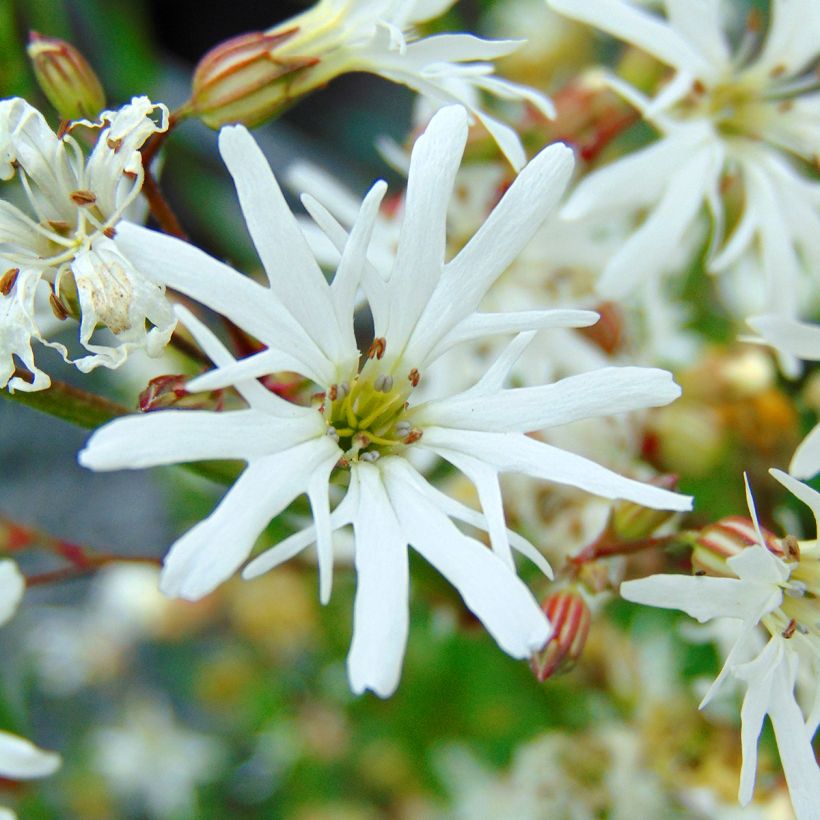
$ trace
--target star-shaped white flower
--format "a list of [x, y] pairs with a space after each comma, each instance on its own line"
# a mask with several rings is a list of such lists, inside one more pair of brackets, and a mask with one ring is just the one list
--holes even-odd
[[[0, 283], [0, 387], [33, 391], [50, 386], [48, 376], [36, 366], [31, 346], [32, 338], [55, 348], [70, 362], [69, 353], [61, 343], [46, 341], [35, 317], [35, 298], [50, 293], [56, 310], [79, 317], [79, 341], [89, 354], [73, 361], [84, 373], [98, 366], [118, 367], [133, 349], [141, 348], [154, 357], [162, 350], [175, 326], [175, 318], [162, 286], [148, 281], [119, 250], [114, 239], [115, 225], [138, 197], [144, 176], [139, 149], [152, 134], [167, 128], [167, 110], [141, 96], [117, 111], [104, 112], [99, 123], [78, 122], [76, 126], [98, 129], [97, 143], [86, 159], [79, 141], [69, 134], [59, 137], [50, 129], [41, 113], [19, 97], [0, 101], [0, 179], [9, 180], [16, 176], [28, 201], [30, 214], [5, 200], [0, 200], [0, 259], [5, 266]], [[18, 356], [34, 376], [32, 384], [14, 375], [13, 356]], [[114, 342], [94, 336], [98, 327], [107, 328], [116, 337]], [[157, 111], [161, 121], [153, 120]]]
[[[757, 761], [757, 743], [765, 715], [770, 715], [790, 793], [799, 820], [815, 819], [820, 801], [820, 774], [811, 745], [820, 717], [820, 695], [816, 686], [820, 665], [820, 613], [817, 602], [820, 591], [820, 541], [801, 542], [797, 560], [784, 561], [765, 547], [747, 482], [747, 498], [759, 543], [728, 559], [727, 564], [737, 578], [693, 577], [674, 575], [657, 575], [621, 584], [621, 595], [629, 601], [670, 609], [680, 609], [701, 622], [728, 617], [740, 622], [740, 631], [720, 673], [701, 703], [701, 708], [709, 702], [729, 674], [747, 683], [741, 711], [743, 761], [738, 798], [744, 806], [752, 799]], [[820, 528], [820, 494], [783, 472], [772, 469], [771, 475], [811, 508]], [[813, 685], [806, 719], [794, 695], [800, 666]], [[759, 653], [758, 630], [763, 626], [772, 637]]]
[[[816, 163], [820, 141], [820, 92], [811, 68], [820, 53], [820, 5], [813, 0], [772, 0], [771, 23], [762, 47], [751, 30], [733, 53], [729, 45], [721, 0], [665, 0], [666, 20], [625, 0], [547, 0], [553, 9], [595, 26], [646, 51], [676, 72], [654, 100], [614, 77], [610, 81], [661, 133], [661, 139], [591, 174], [578, 185], [562, 213], [571, 220], [596, 213], [630, 213], [643, 220], [620, 251], [612, 257], [600, 280], [599, 290], [610, 298], [621, 298], [648, 277], [665, 272], [669, 248], [676, 248], [706, 211], [712, 216], [713, 240], [707, 264], [715, 274], [737, 268], [756, 271], [757, 287], [733, 294], [733, 309], [744, 315], [764, 309], [784, 315], [796, 316], [802, 297], [816, 299], [816, 271], [820, 266], [820, 247], [815, 240], [820, 230], [820, 186], [793, 159]], [[739, 186], [743, 204], [739, 220], [727, 238], [723, 189], [735, 190]]]
[[[505, 527], [498, 473], [516, 472], [659, 508], [689, 509], [690, 499], [620, 476], [588, 460], [527, 437], [526, 432], [578, 419], [671, 402], [680, 392], [666, 371], [638, 368], [603, 369], [539, 387], [503, 389], [506, 374], [537, 329], [591, 324], [596, 314], [573, 310], [533, 310], [508, 314], [475, 312], [485, 293], [529, 239], [560, 196], [572, 170], [572, 152], [560, 144], [543, 150], [521, 173], [487, 220], [457, 256], [445, 264], [445, 214], [467, 135], [467, 113], [459, 105], [439, 111], [413, 150], [402, 228], [394, 265], [387, 279], [367, 262], [367, 247], [386, 186], [378, 181], [366, 197], [349, 236], [316, 200], [305, 199], [311, 213], [342, 251], [333, 283], [327, 284], [260, 150], [242, 126], [222, 130], [220, 148], [236, 184], [245, 219], [268, 276], [269, 287], [253, 282], [187, 244], [135, 226], [124, 226], [120, 235], [128, 254], [175, 289], [208, 305], [263, 342], [268, 349], [237, 362], [199, 321], [182, 309], [179, 315], [218, 368], [188, 384], [192, 391], [234, 384], [250, 407], [230, 413], [165, 411], [114, 422], [94, 434], [79, 460], [92, 469], [134, 468], [209, 458], [243, 458], [249, 465], [214, 513], [177, 541], [166, 559], [161, 586], [168, 593], [194, 599], [212, 590], [245, 562], [265, 525], [303, 492], [309, 497], [315, 523], [259, 556], [246, 570], [246, 577], [264, 572], [316, 542], [322, 601], [330, 597], [334, 529], [353, 524], [358, 585], [348, 669], [353, 690], [389, 695], [398, 683], [408, 624], [408, 543], [448, 578], [504, 650], [515, 657], [527, 657], [546, 642], [551, 629], [534, 598], [515, 574], [511, 549], [523, 552], [550, 572], [537, 550]], [[454, 344], [490, 334], [520, 334], [473, 387], [436, 401], [414, 402], [414, 391], [429, 366]], [[419, 473], [410, 459], [422, 449], [449, 461], [476, 485], [483, 512], [471, 510], [440, 492]], [[255, 379], [282, 369], [298, 373], [319, 386], [312, 407], [290, 403], [265, 390]], [[361, 283], [376, 325], [373, 343], [360, 352], [354, 332], [354, 303]], [[492, 550], [459, 529], [454, 520], [489, 532]], [[330, 512], [330, 475], [347, 485], [343, 499]]]

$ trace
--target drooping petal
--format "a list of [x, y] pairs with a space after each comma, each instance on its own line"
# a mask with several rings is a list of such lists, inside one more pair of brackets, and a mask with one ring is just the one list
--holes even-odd
[[331, 440], [325, 436], [302, 443], [282, 452], [255, 460], [248, 466], [211, 515], [192, 528], [174, 544], [166, 557], [161, 579], [161, 589], [168, 596], [196, 600], [207, 594], [232, 575], [247, 558], [264, 527], [299, 495], [305, 492], [312, 474], [332, 459], [334, 464], [338, 457], [338, 449]]
[[42, 750], [29, 741], [5, 731], [0, 730], [0, 776], [16, 780], [44, 777], [53, 774], [61, 764], [61, 759], [58, 754]]
[[817, 529], [817, 534], [820, 535], [820, 494], [811, 487], [782, 471], [774, 468], [769, 471], [772, 476], [794, 495], [811, 509], [816, 521]]
[[353, 617], [353, 637], [347, 661], [347, 668], [352, 690], [359, 695], [368, 688], [381, 697], [389, 697], [398, 685], [408, 632], [408, 562], [406, 538], [400, 527], [377, 468], [361, 462], [354, 469], [355, 479], [359, 484], [359, 507], [353, 519], [355, 538], [355, 560], [357, 583]]
[[545, 480], [577, 487], [605, 498], [630, 500], [654, 509], [689, 510], [692, 504], [691, 498], [621, 476], [588, 459], [518, 433], [498, 433], [433, 427], [424, 429], [424, 438], [418, 443], [430, 448], [447, 460], [450, 452], [466, 453], [491, 464], [502, 472], [520, 473]]
[[529, 590], [501, 559], [477, 541], [462, 534], [444, 513], [413, 488], [391, 476], [387, 476], [387, 491], [405, 537], [415, 549], [457, 588], [467, 606], [482, 622], [503, 650], [515, 658], [526, 658], [542, 647], [551, 635], [550, 625]]
[[749, 318], [747, 322], [766, 342], [777, 348], [807, 361], [820, 361], [820, 325], [801, 322], [786, 316], [770, 314]]

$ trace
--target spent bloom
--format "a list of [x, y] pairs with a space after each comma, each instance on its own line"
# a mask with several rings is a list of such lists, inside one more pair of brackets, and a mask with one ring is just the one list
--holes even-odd
[[[306, 207], [342, 253], [333, 281], [328, 285], [258, 146], [242, 126], [222, 129], [219, 148], [236, 184], [245, 219], [268, 277], [267, 287], [242, 276], [186, 243], [136, 226], [125, 226], [120, 234], [128, 255], [157, 270], [173, 288], [210, 306], [265, 344], [264, 350], [237, 362], [203, 324], [183, 309], [178, 313], [218, 368], [188, 383], [192, 391], [234, 385], [250, 406], [236, 412], [164, 411], [114, 422], [94, 434], [79, 459], [91, 469], [137, 468], [199, 459], [238, 458], [249, 464], [213, 514], [176, 541], [165, 562], [161, 583], [165, 593], [195, 599], [209, 592], [243, 565], [267, 523], [302, 493], [310, 500], [314, 523], [257, 557], [245, 570], [246, 578], [260, 574], [316, 543], [321, 599], [327, 602], [331, 589], [334, 529], [353, 525], [358, 583], [348, 670], [353, 691], [391, 695], [398, 683], [408, 628], [408, 544], [435, 566], [460, 592], [465, 602], [509, 655], [524, 659], [543, 646], [551, 634], [548, 620], [514, 570], [513, 548], [550, 570], [533, 546], [506, 529], [498, 473], [514, 472], [656, 507], [688, 509], [690, 499], [618, 475], [588, 460], [529, 437], [524, 433], [573, 420], [670, 402], [680, 393], [667, 371], [638, 368], [603, 369], [539, 387], [503, 389], [508, 370], [538, 329], [591, 324], [596, 314], [573, 310], [533, 310], [514, 313], [480, 313], [475, 310], [487, 291], [529, 239], [560, 196], [572, 171], [572, 154], [564, 145], [549, 146], [527, 165], [473, 238], [445, 265], [447, 207], [467, 137], [467, 111], [456, 105], [439, 111], [413, 149], [400, 239], [392, 269], [386, 277], [367, 262], [367, 248], [386, 185], [378, 181], [367, 195], [349, 235], [316, 200], [305, 198]], [[418, 401], [415, 390], [436, 358], [460, 342], [494, 334], [518, 335], [475, 385], [434, 401]], [[435, 488], [413, 465], [417, 453], [442, 457], [476, 485], [482, 512], [468, 508]], [[316, 386], [303, 406], [266, 391], [256, 378], [280, 370], [298, 373]], [[354, 305], [361, 285], [375, 322], [373, 341], [359, 348], [354, 331]], [[455, 521], [489, 532], [491, 549], [460, 529]]]
[[407, 86], [440, 105], [454, 103], [465, 105], [474, 117], [482, 123], [516, 170], [525, 163], [525, 155], [516, 131], [484, 112], [477, 101], [482, 92], [503, 99], [529, 102], [547, 116], [553, 116], [552, 104], [538, 92], [494, 75], [493, 60], [512, 52], [523, 43], [519, 40], [486, 40], [467, 34], [440, 34], [415, 40], [414, 27], [441, 15], [452, 6], [455, 0], [321, 0], [315, 6], [267, 31], [243, 35], [217, 46], [201, 60], [193, 80], [192, 110], [212, 128], [237, 121], [252, 127], [301, 97], [346, 72], [368, 72]]
[[[158, 355], [172, 333], [176, 319], [161, 286], [148, 281], [119, 250], [114, 240], [115, 226], [139, 195], [144, 175], [139, 149], [151, 135], [167, 127], [167, 109], [140, 96], [119, 110], [103, 112], [98, 123], [79, 122], [73, 127], [98, 129], [96, 144], [86, 158], [80, 140], [69, 133], [59, 136], [50, 129], [41, 113], [19, 97], [0, 101], [0, 180], [17, 178], [28, 205], [28, 212], [5, 200], [0, 200], [0, 259], [5, 268], [0, 279], [0, 386], [23, 390], [45, 389], [50, 383], [48, 376], [36, 366], [31, 345], [34, 339], [58, 350], [68, 362], [72, 360], [63, 344], [46, 340], [37, 319], [36, 310], [47, 297], [59, 318], [73, 317], [80, 321], [79, 341], [89, 354], [73, 361], [84, 373], [98, 366], [118, 367], [133, 349], [144, 348], [149, 355]], [[34, 376], [31, 384], [14, 374], [14, 356], [18, 357]], [[99, 326], [114, 334], [114, 342], [94, 335]]]
[[[820, 594], [820, 540], [798, 542], [792, 538], [783, 539], [779, 555], [773, 551], [773, 541], [760, 530], [747, 482], [747, 496], [757, 543], [738, 550], [725, 561], [725, 577], [658, 575], [621, 584], [621, 595], [628, 600], [648, 605], [681, 610], [703, 623], [719, 617], [739, 621], [739, 632], [720, 673], [701, 703], [704, 707], [731, 675], [745, 684], [746, 690], [741, 709], [743, 761], [738, 799], [745, 805], [752, 799], [757, 761], [757, 742], [766, 714], [772, 722], [790, 794], [799, 820], [816, 817], [820, 799], [820, 774], [811, 745], [820, 717], [820, 695], [816, 684], [820, 668], [820, 612], [817, 601]], [[779, 470], [770, 470], [775, 478], [810, 508], [820, 526], [820, 493]], [[806, 717], [797, 701], [795, 691], [801, 678], [808, 681]], [[762, 650], [759, 639], [761, 628], [770, 636]]]
[[598, 288], [611, 299], [626, 295], [642, 280], [661, 272], [667, 250], [678, 245], [707, 209], [712, 218], [713, 236], [707, 266], [715, 273], [731, 270], [755, 287], [731, 287], [737, 310], [747, 315], [765, 309], [781, 314], [796, 315], [800, 290], [820, 264], [820, 250], [815, 239], [820, 231], [820, 186], [803, 172], [807, 164], [817, 162], [820, 139], [820, 95], [813, 67], [820, 53], [820, 5], [813, 0], [772, 0], [771, 21], [762, 44], [756, 22], [751, 24], [733, 49], [722, 0], [665, 0], [666, 19], [624, 0], [548, 0], [551, 8], [601, 29], [640, 48], [674, 70], [670, 80], [652, 100], [614, 76], [610, 81], [660, 133], [660, 139], [593, 173], [579, 184], [562, 212], [571, 220], [599, 212], [629, 212], [643, 220], [605, 268]]

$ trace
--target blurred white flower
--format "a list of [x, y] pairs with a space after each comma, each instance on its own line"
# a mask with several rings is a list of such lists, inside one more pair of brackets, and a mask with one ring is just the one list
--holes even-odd
[[[550, 571], [535, 547], [506, 529], [498, 473], [517, 472], [660, 508], [689, 509], [690, 499], [622, 477], [590, 461], [532, 439], [523, 433], [576, 419], [671, 402], [680, 392], [668, 372], [638, 368], [604, 369], [546, 386], [508, 390], [501, 388], [511, 365], [539, 328], [590, 324], [596, 314], [571, 310], [476, 313], [484, 294], [532, 235], [561, 194], [571, 172], [571, 153], [560, 144], [544, 150], [524, 169], [480, 229], [455, 258], [444, 265], [447, 206], [467, 136], [467, 113], [459, 106], [440, 110], [414, 148], [398, 252], [388, 279], [367, 263], [367, 246], [386, 186], [379, 181], [366, 197], [350, 236], [317, 201], [306, 200], [312, 215], [343, 251], [333, 283], [328, 286], [260, 151], [244, 127], [223, 129], [220, 149], [236, 183], [245, 218], [270, 281], [266, 289], [181, 241], [133, 226], [121, 232], [128, 254], [167, 278], [168, 285], [207, 304], [267, 345], [266, 350], [237, 362], [199, 321], [183, 310], [179, 315], [219, 368], [189, 383], [193, 391], [234, 384], [251, 407], [230, 413], [164, 411], [116, 422], [96, 432], [80, 456], [81, 464], [99, 470], [134, 468], [206, 458], [242, 458], [249, 466], [212, 515], [176, 542], [166, 560], [161, 584], [166, 593], [195, 599], [214, 589], [245, 561], [266, 524], [302, 493], [308, 494], [315, 523], [258, 557], [246, 570], [246, 577], [260, 574], [317, 542], [321, 600], [330, 596], [333, 558], [332, 530], [353, 524], [358, 582], [348, 669], [353, 690], [389, 695], [398, 684], [408, 625], [408, 543], [457, 587], [466, 602], [506, 652], [522, 659], [544, 645], [550, 626], [531, 594], [515, 574], [511, 549], [519, 550]], [[487, 334], [520, 334], [473, 387], [444, 399], [414, 404], [414, 391], [430, 365], [452, 345]], [[410, 462], [416, 449], [427, 449], [463, 471], [477, 487], [482, 513], [467, 508], [430, 485]], [[256, 383], [257, 376], [281, 370], [296, 371], [322, 388], [311, 408], [286, 402]], [[362, 284], [374, 318], [375, 337], [368, 349], [358, 350], [353, 324], [355, 294]], [[332, 473], [349, 483], [346, 495], [331, 514], [328, 483]], [[489, 531], [492, 550], [460, 531], [452, 519]]]
[[[792, 356], [803, 361], [820, 361], [820, 325], [813, 325], [773, 315], [765, 315], [749, 318], [748, 323], [759, 335], [762, 341], [773, 346], [784, 356]], [[797, 478], [808, 479], [820, 472], [820, 423], [810, 432], [795, 452], [789, 467], [789, 473]]]
[[[820, 614], [817, 602], [820, 595], [820, 541], [802, 542], [796, 552], [782, 560], [765, 546], [747, 482], [747, 498], [759, 541], [725, 562], [736, 577], [692, 577], [662, 574], [621, 584], [621, 594], [625, 599], [647, 605], [681, 610], [703, 622], [718, 618], [730, 618], [742, 624], [721, 672], [700, 704], [705, 707], [730, 674], [747, 685], [741, 710], [743, 761], [738, 799], [744, 806], [752, 799], [757, 761], [757, 742], [766, 714], [772, 722], [786, 779], [798, 820], [816, 819], [820, 798], [820, 774], [811, 745], [820, 717], [820, 691], [816, 685], [820, 670]], [[811, 509], [820, 528], [820, 494], [780, 470], [771, 470], [772, 475]], [[812, 683], [805, 718], [794, 694], [799, 667]], [[760, 650], [758, 627], [765, 627], [771, 638]]]
[[[175, 326], [174, 312], [164, 296], [164, 288], [143, 276], [121, 252], [113, 238], [116, 224], [140, 194], [144, 174], [139, 149], [152, 134], [167, 128], [167, 109], [140, 96], [121, 109], [102, 113], [100, 123], [78, 122], [73, 127], [99, 129], [96, 145], [86, 159], [79, 141], [70, 134], [56, 135], [48, 126], [42, 114], [19, 97], [0, 101], [0, 179], [9, 180], [16, 176], [28, 202], [29, 214], [7, 201], [0, 200], [0, 258], [7, 267], [0, 280], [0, 386], [29, 391], [49, 387], [49, 377], [35, 365], [31, 344], [34, 339], [58, 350], [70, 362], [69, 351], [60, 343], [47, 341], [34, 313], [38, 291], [48, 294], [56, 314], [74, 316], [80, 320], [79, 341], [89, 354], [72, 361], [84, 373], [98, 366], [118, 367], [133, 349], [143, 349], [150, 355], [159, 355]], [[32, 384], [14, 375], [14, 356], [18, 356], [34, 376]], [[107, 328], [115, 337], [114, 343], [94, 336], [98, 327]]]
[[215, 739], [182, 726], [177, 722], [169, 705], [160, 695], [143, 694], [129, 698], [120, 724], [94, 728], [91, 737], [93, 748], [93, 765], [106, 781], [110, 789], [129, 807], [137, 803], [143, 806], [148, 816], [155, 818], [197, 817], [196, 787], [215, 779], [222, 765], [224, 751]]
[[[740, 265], [757, 270], [762, 284], [754, 313], [764, 309], [793, 317], [801, 306], [801, 285], [809, 299], [816, 299], [816, 271], [820, 266], [820, 186], [791, 159], [816, 163], [820, 141], [820, 92], [812, 66], [820, 53], [820, 5], [813, 0], [772, 0], [771, 24], [762, 46], [751, 27], [733, 53], [724, 26], [726, 5], [718, 0], [665, 0], [666, 20], [623, 0], [547, 0], [553, 9], [599, 28], [642, 49], [675, 70], [674, 76], [653, 100], [614, 77], [609, 80], [661, 133], [661, 140], [619, 159], [581, 181], [562, 212], [572, 219], [595, 213], [645, 214], [641, 225], [609, 262], [598, 285], [603, 294], [617, 299], [662, 270], [669, 248], [674, 248], [707, 209], [713, 222], [713, 239], [707, 265], [715, 273]], [[727, 210], [722, 193], [739, 182], [743, 207], [730, 236], [726, 237]]]

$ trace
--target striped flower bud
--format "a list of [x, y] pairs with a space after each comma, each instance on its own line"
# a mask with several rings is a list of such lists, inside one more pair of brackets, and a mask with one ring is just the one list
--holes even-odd
[[218, 128], [229, 123], [241, 123], [251, 127], [259, 124], [286, 106], [291, 100], [290, 89], [296, 73], [318, 62], [318, 58], [279, 54], [280, 47], [298, 33], [298, 26], [287, 30], [244, 34], [225, 41], [206, 54], [198, 64], [193, 78], [192, 103], [193, 113], [211, 128]]
[[[737, 516], [729, 516], [702, 529], [698, 535], [691, 559], [693, 570], [696, 574], [733, 578], [737, 575], [727, 566], [726, 561], [749, 547], [759, 543], [753, 522], [748, 518]], [[785, 557], [782, 542], [773, 533], [761, 528], [765, 546], [775, 555], [781, 559]]]
[[591, 613], [583, 597], [577, 592], [568, 588], [552, 594], [542, 602], [542, 607], [552, 625], [553, 633], [547, 644], [531, 658], [530, 663], [533, 672], [539, 681], [543, 682], [554, 675], [568, 672], [580, 656], [585, 645], [591, 621]]
[[85, 58], [74, 46], [60, 39], [43, 36], [31, 31], [27, 52], [32, 64], [36, 80], [45, 95], [63, 120], [72, 120], [84, 118], [95, 120], [105, 105], [105, 95], [99, 79]]

